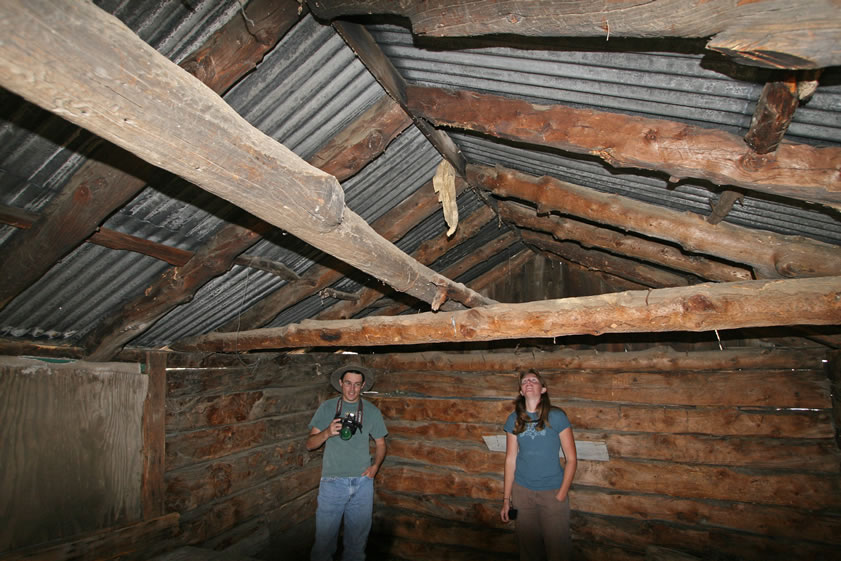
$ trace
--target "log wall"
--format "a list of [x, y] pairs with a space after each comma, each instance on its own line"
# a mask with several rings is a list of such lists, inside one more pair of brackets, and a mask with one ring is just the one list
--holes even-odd
[[841, 543], [839, 452], [833, 425], [830, 386], [822, 351], [747, 349], [692, 353], [657, 350], [633, 353], [425, 353], [368, 357], [379, 373], [376, 402], [387, 418], [389, 453], [378, 480], [374, 533], [368, 551], [387, 559], [422, 560], [516, 559], [513, 531], [499, 521], [504, 453], [488, 451], [482, 435], [503, 434], [501, 427], [517, 389], [517, 368], [537, 367], [547, 378], [553, 402], [570, 416], [577, 440], [606, 442], [609, 461], [580, 460], [571, 495], [573, 536], [578, 559], [644, 559], [646, 548], [659, 547], [709, 559], [836, 559]]
[[259, 555], [268, 550], [284, 551], [291, 558], [305, 558], [312, 541], [313, 518], [321, 467], [321, 454], [307, 452], [304, 445], [310, 418], [321, 401], [336, 394], [329, 385], [328, 374], [340, 364], [341, 355], [267, 355], [246, 357], [217, 357], [201, 362], [172, 354], [167, 373], [165, 511], [181, 513], [182, 542], [214, 549], [223, 549], [249, 555]]

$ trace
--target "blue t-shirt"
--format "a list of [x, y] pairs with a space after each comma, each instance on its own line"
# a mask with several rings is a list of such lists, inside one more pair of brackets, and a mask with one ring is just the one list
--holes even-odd
[[[542, 430], [536, 431], [538, 413], [528, 413], [534, 422], [527, 423], [524, 431], [517, 435], [518, 449], [514, 481], [518, 484], [531, 490], [537, 491], [559, 489], [562, 483], [564, 471], [560, 464], [560, 452], [561, 448], [560, 433], [571, 426], [567, 416], [562, 410], [554, 407], [550, 409], [547, 425]], [[513, 434], [516, 420], [516, 413], [512, 412], [507, 419], [504, 425], [505, 432]]]

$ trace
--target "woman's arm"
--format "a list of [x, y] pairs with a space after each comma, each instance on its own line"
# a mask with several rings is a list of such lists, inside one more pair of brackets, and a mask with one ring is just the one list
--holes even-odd
[[574, 477], [577, 466], [577, 455], [572, 428], [568, 427], [560, 433], [561, 446], [563, 450], [566, 461], [564, 471], [563, 481], [556, 497], [558, 501], [562, 501], [566, 499]]
[[512, 493], [518, 448], [517, 436], [510, 433], [506, 433], [506, 454], [504, 468], [504, 482], [503, 505], [501, 511], [501, 520], [504, 522], [509, 522], [508, 511], [511, 505], [511, 493]]

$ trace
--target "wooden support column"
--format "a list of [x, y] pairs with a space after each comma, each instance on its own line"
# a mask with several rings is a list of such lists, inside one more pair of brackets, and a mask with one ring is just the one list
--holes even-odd
[[146, 398], [144, 403], [142, 429], [143, 437], [143, 470], [141, 487], [143, 516], [145, 520], [157, 518], [165, 513], [165, 485], [164, 481], [165, 465], [166, 369], [167, 353], [159, 352], [148, 352], [146, 363], [146, 373], [149, 379]]

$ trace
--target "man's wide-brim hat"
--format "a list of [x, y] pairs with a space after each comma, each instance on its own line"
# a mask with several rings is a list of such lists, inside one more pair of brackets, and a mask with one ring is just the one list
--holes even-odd
[[364, 376], [363, 392], [370, 390], [374, 383], [375, 379], [374, 373], [369, 369], [359, 365], [348, 365], [340, 367], [331, 374], [331, 384], [337, 391], [341, 392], [341, 378], [344, 373], [349, 372], [358, 372]]

